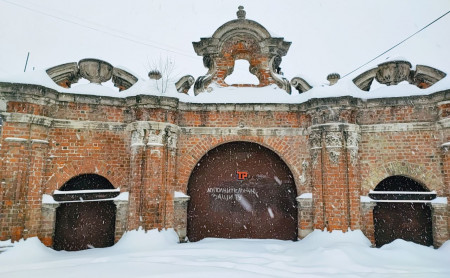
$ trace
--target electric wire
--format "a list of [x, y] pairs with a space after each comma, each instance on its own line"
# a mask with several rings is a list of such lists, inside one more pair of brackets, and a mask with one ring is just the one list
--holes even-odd
[[341, 79], [360, 69], [370, 63], [382, 56], [411, 38], [427, 28], [450, 13], [450, 10], [445, 13], [428, 24], [422, 28], [406, 38], [401, 41], [388, 49], [385, 51], [378, 55], [374, 58], [355, 69], [341, 77]]

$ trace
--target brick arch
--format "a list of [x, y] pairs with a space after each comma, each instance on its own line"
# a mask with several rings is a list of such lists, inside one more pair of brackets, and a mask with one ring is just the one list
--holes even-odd
[[436, 175], [426, 171], [426, 168], [422, 165], [410, 163], [405, 161], [391, 161], [393, 162], [386, 163], [377, 169], [374, 169], [371, 173], [368, 180], [364, 181], [362, 185], [362, 194], [367, 195], [370, 190], [374, 190], [377, 185], [383, 180], [391, 176], [404, 176], [412, 179], [422, 184], [426, 188], [431, 191], [436, 190], [439, 194], [439, 181]]
[[114, 171], [106, 162], [100, 161], [88, 161], [88, 160], [81, 163], [71, 163], [66, 165], [51, 176], [45, 185], [45, 194], [51, 194], [55, 190], [59, 189], [62, 185], [72, 178], [81, 174], [96, 174], [108, 179], [115, 188], [123, 187], [125, 179], [124, 173], [120, 173], [119, 171]]
[[[210, 137], [203, 137], [200, 141], [195, 143], [192, 148], [189, 149], [186, 159], [183, 161], [186, 171], [182, 172], [178, 179], [181, 181], [182, 185], [181, 191], [186, 192], [191, 174], [198, 162], [211, 150], [221, 145], [228, 143], [241, 141], [244, 142], [248, 142], [258, 144], [268, 149], [278, 155], [280, 158], [287, 166], [293, 175], [297, 191], [297, 193], [301, 193], [299, 180], [301, 173], [300, 174], [301, 162], [297, 152], [285, 141], [287, 140], [273, 138], [255, 137], [251, 136], [249, 137], [245, 137], [233, 135], [234, 136]], [[296, 164], [295, 159], [298, 159], [298, 167], [293, 166]]]

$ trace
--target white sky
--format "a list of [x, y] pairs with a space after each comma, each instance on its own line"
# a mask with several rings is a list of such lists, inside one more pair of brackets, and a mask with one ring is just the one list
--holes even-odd
[[[332, 72], [338, 72], [342, 76], [368, 61], [440, 16], [450, 10], [450, 0], [431, 0], [427, 1], [397, 0], [304, 1], [292, 0], [278, 1], [254, 0], [221, 0], [217, 1], [201, 0], [194, 1], [152, 0], [117, 1], [113, 0], [85, 0], [69, 1], [47, 0], [0, 0], [0, 76], [23, 72], [27, 53], [31, 52], [27, 70], [44, 69], [67, 62], [76, 62], [83, 58], [97, 58], [105, 60], [116, 66], [124, 67], [141, 77], [146, 77], [150, 64], [160, 58], [170, 57], [175, 61], [176, 71], [179, 75], [190, 74], [196, 78], [206, 73], [200, 57], [196, 56], [192, 46], [192, 41], [199, 41], [201, 37], [209, 37], [223, 23], [236, 18], [237, 6], [244, 5], [248, 18], [257, 21], [267, 28], [273, 36], [280, 36], [292, 42], [289, 52], [283, 59], [281, 66], [286, 78], [290, 79], [299, 74], [311, 83], [326, 82], [326, 76]], [[402, 45], [372, 63], [370, 68], [390, 57], [401, 56], [410, 60], [413, 64], [426, 64], [450, 73], [450, 14]], [[354, 76], [364, 71], [360, 69]]]

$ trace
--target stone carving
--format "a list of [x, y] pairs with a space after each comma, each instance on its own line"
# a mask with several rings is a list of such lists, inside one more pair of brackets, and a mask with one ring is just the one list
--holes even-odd
[[192, 85], [194, 84], [195, 80], [192, 75], [185, 75], [187, 76], [183, 76], [179, 81], [177, 81], [175, 85], [178, 92], [187, 94]]
[[270, 64], [270, 73], [272, 77], [280, 88], [284, 90], [288, 93], [291, 94], [291, 89], [290, 82], [285, 78], [277, 73], [281, 71], [281, 69], [279, 66], [282, 60], [280, 56], [279, 55], [275, 55], [270, 61], [269, 66]]
[[378, 70], [375, 77], [378, 82], [382, 84], [391, 85], [396, 85], [403, 81], [407, 81], [410, 73], [410, 69], [412, 65], [406, 61], [388, 61], [390, 62], [383, 63], [378, 65]]
[[346, 143], [347, 149], [349, 153], [350, 157], [350, 161], [353, 166], [355, 166], [358, 161], [358, 151], [359, 143], [361, 139], [361, 136], [359, 132], [347, 132], [347, 138]]
[[128, 89], [138, 81], [138, 78], [126, 71], [118, 68], [113, 68], [112, 75], [112, 81], [114, 85], [114, 86], [119, 88], [119, 91], [122, 91]]
[[366, 91], [370, 91], [370, 88], [373, 81], [375, 79], [382, 84], [391, 85], [395, 85], [403, 81], [406, 81], [422, 89], [427, 88], [431, 86], [446, 76], [446, 73], [432, 67], [421, 65], [416, 65], [416, 70], [411, 70], [411, 64], [407, 61], [390, 61], [381, 64], [376, 68], [371, 69], [361, 74], [353, 79], [354, 84], [362, 90]]
[[302, 163], [302, 172], [300, 178], [300, 182], [301, 184], [305, 184], [306, 180], [307, 180], [306, 176], [307, 176], [308, 163], [305, 159]]
[[148, 77], [153, 80], [158, 80], [162, 78], [162, 75], [160, 71], [156, 70], [151, 70], [150, 72], [149, 70]]
[[372, 83], [378, 70], [379, 69], [376, 68], [369, 70], [359, 75], [355, 78], [352, 80], [354, 84], [362, 90], [365, 91], [369, 91]]
[[325, 142], [326, 146], [329, 156], [330, 161], [334, 163], [335, 164], [339, 162], [339, 158], [341, 153], [338, 148], [342, 148], [343, 140], [342, 136], [343, 137], [341, 132], [328, 132], [325, 137]]
[[112, 75], [113, 67], [112, 65], [104, 61], [96, 59], [84, 59], [79, 61], [78, 66], [79, 66], [80, 74], [82, 77], [88, 80], [92, 83], [100, 84], [107, 81], [111, 79]]
[[[204, 57], [203, 62], [208, 71], [206, 75], [198, 77], [194, 85], [194, 91], [195, 95], [203, 92], [212, 90], [209, 84], [213, 83], [219, 87], [224, 87], [229, 86], [224, 80], [232, 71], [232, 62], [239, 59], [244, 59], [251, 62], [250, 72], [258, 77], [260, 82], [258, 87], [262, 87], [275, 84], [290, 94], [291, 88], [289, 81], [281, 76], [280, 65], [281, 61], [281, 57], [286, 55], [291, 43], [286, 41], [282, 38], [274, 38], [270, 34], [263, 26], [256, 22], [245, 18], [245, 12], [241, 5], [237, 14], [239, 19], [232, 20], [226, 23], [217, 29], [211, 37], [207, 38], [203, 38], [198, 42], [193, 42], [194, 49], [197, 55]], [[237, 84], [235, 85], [256, 86], [251, 84]], [[263, 76], [263, 73], [270, 73], [270, 76]]]
[[68, 63], [60, 65], [47, 69], [46, 71], [50, 78], [56, 83], [61, 86], [66, 88], [70, 88], [72, 84], [77, 82], [80, 78], [78, 66], [76, 62], [72, 62], [74, 63]]
[[237, 14], [237, 18], [240, 19], [245, 19], [246, 13], [243, 6], [239, 6], [238, 9], [237, 13], [235, 14]]
[[294, 77], [290, 82], [293, 87], [298, 90], [299, 93], [303, 93], [313, 88], [312, 87], [312, 86], [306, 82], [303, 78], [299, 77]]
[[340, 155], [340, 152], [335, 150], [330, 150], [328, 151], [330, 162], [331, 160], [334, 164], [338, 164]]
[[131, 136], [131, 146], [138, 146], [143, 145], [144, 135], [144, 131], [142, 130], [133, 130]]
[[172, 128], [169, 125], [165, 130], [166, 135], [167, 147], [170, 149], [176, 149], [177, 147], [177, 142], [178, 136], [177, 131], [176, 131]]
[[311, 149], [317, 149], [322, 148], [322, 136], [320, 131], [318, 130], [314, 131], [311, 131], [310, 135], [309, 136], [309, 140], [311, 147]]
[[318, 157], [321, 150], [319, 149], [312, 149], [311, 152], [311, 157], [312, 165], [313, 167], [317, 166], [318, 162]]
[[327, 76], [327, 80], [331, 83], [328, 84], [331, 86], [337, 83], [340, 78], [340, 75], [337, 73], [332, 73]]
[[314, 168], [318, 163], [318, 157], [320, 152], [322, 148], [322, 135], [320, 130], [312, 130], [309, 136], [309, 141], [311, 148], [311, 162]]
[[325, 141], [327, 149], [328, 148], [341, 148], [342, 146], [342, 133], [340, 132], [328, 132], [325, 137]]
[[135, 84], [138, 80], [138, 78], [123, 69], [115, 68], [110, 64], [104, 61], [96, 59], [83, 59], [76, 63], [76, 62], [59, 65], [48, 69], [46, 71], [50, 78], [57, 84], [66, 88], [70, 88], [72, 84], [76, 83], [81, 77], [85, 78], [91, 82], [99, 84], [107, 81], [111, 79], [114, 84], [114, 86], [119, 88], [119, 91], [126, 90]]
[[149, 131], [148, 137], [148, 141], [147, 145], [154, 146], [163, 146], [163, 133], [159, 130], [152, 129], [150, 130]]

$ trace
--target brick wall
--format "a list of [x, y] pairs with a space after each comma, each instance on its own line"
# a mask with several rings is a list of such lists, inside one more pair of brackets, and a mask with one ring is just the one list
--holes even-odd
[[[364, 102], [350, 97], [311, 100], [301, 104], [198, 104], [178, 103], [177, 99], [151, 96], [139, 96], [125, 99], [66, 95], [33, 85], [16, 87], [10, 84], [0, 84], [0, 94], [7, 104], [2, 114], [3, 122], [1, 137], [0, 239], [28, 237], [38, 235], [46, 244], [51, 245], [51, 222], [55, 220], [50, 208], [42, 207], [42, 194], [51, 194], [72, 177], [85, 173], [94, 173], [105, 177], [117, 188], [130, 193], [129, 205], [121, 213], [116, 234], [116, 241], [125, 229], [130, 230], [142, 226], [147, 229], [173, 227], [181, 230], [186, 223], [176, 217], [187, 215], [179, 209], [186, 209], [185, 205], [174, 207], [174, 191], [186, 192], [191, 173], [198, 162], [208, 151], [226, 142], [245, 141], [258, 143], [279, 155], [294, 175], [298, 195], [312, 192], [312, 200], [307, 200], [299, 208], [299, 235], [304, 236], [313, 228], [333, 230], [361, 229], [373, 241], [373, 216], [369, 205], [360, 204], [360, 195], [366, 195], [384, 178], [394, 175], [404, 175], [419, 181], [442, 197], [449, 197], [449, 153], [445, 143], [450, 140], [450, 109], [447, 92], [436, 93], [430, 96], [393, 99], [376, 99]], [[449, 221], [446, 207], [439, 207], [439, 217], [435, 216], [436, 228], [440, 242], [448, 237]], [[11, 86], [21, 94], [11, 94]]]

